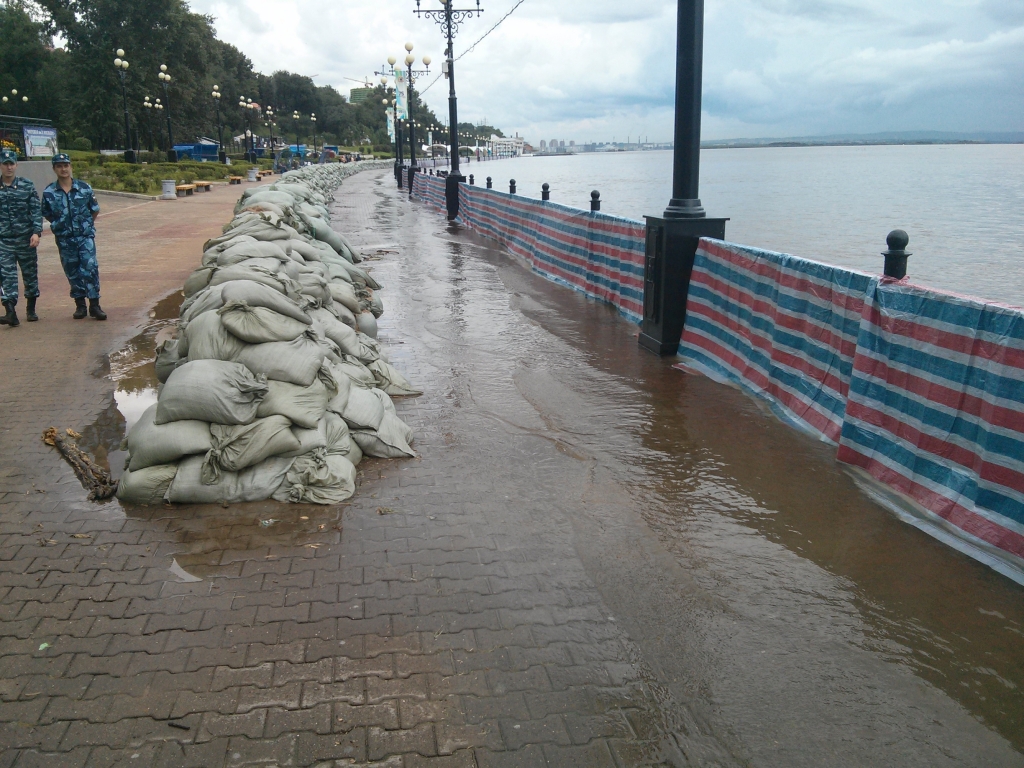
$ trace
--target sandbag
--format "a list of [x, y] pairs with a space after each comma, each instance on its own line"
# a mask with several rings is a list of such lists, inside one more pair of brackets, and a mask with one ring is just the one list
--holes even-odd
[[343, 376], [347, 377], [356, 385], [360, 387], [369, 389], [374, 387], [376, 382], [374, 375], [360, 362], [355, 357], [348, 355], [343, 355], [341, 363], [331, 362], [327, 366], [336, 379], [340, 379]]
[[272, 259], [279, 262], [290, 261], [283, 247], [277, 242], [264, 242], [252, 240], [251, 241], [235, 243], [229, 248], [220, 253], [217, 257], [218, 266], [227, 266], [251, 259]]
[[386, 414], [383, 404], [379, 398], [375, 396], [371, 390], [356, 386], [352, 386], [343, 410], [339, 414], [352, 430], [375, 430], [379, 428]]
[[300, 291], [303, 295], [312, 297], [319, 300], [325, 304], [331, 303], [334, 299], [334, 285], [347, 285], [344, 283], [329, 283], [326, 279], [319, 275], [312, 272], [299, 274], [296, 280], [301, 287]]
[[194, 420], [230, 425], [251, 423], [256, 417], [256, 411], [268, 388], [265, 377], [257, 377], [242, 364], [211, 359], [191, 361], [175, 369], [161, 389], [158, 402], [155, 423], [160, 424], [183, 420]]
[[201, 476], [202, 482], [208, 485], [217, 482], [220, 478], [222, 471], [237, 472], [261, 462], [270, 457], [290, 453], [299, 448], [300, 443], [292, 433], [290, 420], [282, 416], [276, 415], [262, 419], [258, 419], [250, 424], [233, 426], [213, 424], [209, 427], [212, 438], [212, 447], [205, 455]]
[[174, 464], [168, 465], [156, 465], [133, 471], [125, 469], [119, 481], [116, 496], [121, 502], [137, 505], [148, 506], [162, 504], [170, 486], [177, 473], [178, 466]]
[[318, 376], [308, 388], [281, 381], [268, 380], [268, 391], [257, 411], [257, 418], [263, 418], [273, 415], [284, 416], [297, 426], [309, 429], [315, 429], [326, 412], [328, 403], [335, 393], [327, 387]]
[[361, 311], [358, 298], [352, 284], [341, 281], [331, 281], [329, 285], [330, 293], [334, 301], [340, 303], [353, 313], [358, 315]]
[[319, 428], [309, 429], [293, 426], [291, 429], [292, 433], [299, 442], [299, 447], [293, 451], [286, 453], [280, 454], [282, 457], [293, 458], [320, 450], [326, 451], [327, 445], [325, 435]]
[[183, 287], [183, 291], [186, 298], [191, 296], [197, 293], [209, 285], [216, 268], [212, 267], [200, 267], [192, 272], [186, 280]]
[[375, 377], [377, 387], [389, 395], [400, 396], [411, 396], [422, 395], [421, 391], [416, 389], [399, 371], [382, 359], [367, 363], [367, 367]]
[[238, 235], [233, 237], [223, 240], [215, 245], [211, 245], [208, 241], [204, 248], [204, 256], [207, 255], [219, 256], [219, 254], [239, 244], [246, 242], [259, 242], [250, 235]]
[[352, 430], [352, 437], [366, 455], [379, 458], [393, 458], [416, 457], [407, 440], [408, 428], [397, 416], [386, 412], [377, 430]]
[[352, 265], [347, 265], [348, 270], [353, 279], [357, 284], [361, 283], [372, 290], [381, 290], [383, 286], [376, 281], [368, 272], [360, 267]]
[[188, 298], [182, 305], [180, 312], [180, 322], [186, 324], [196, 317], [208, 311], [217, 309], [225, 303], [222, 294], [224, 285], [210, 286]]
[[251, 281], [265, 285], [294, 300], [298, 300], [300, 293], [299, 286], [286, 275], [274, 270], [252, 265], [251, 261], [241, 263], [218, 269], [211, 279], [210, 284], [215, 285], [235, 281]]
[[221, 472], [219, 480], [212, 484], [204, 484], [201, 478], [204, 456], [195, 456], [183, 460], [178, 466], [178, 470], [167, 492], [168, 502], [189, 504], [220, 503], [232, 504], [268, 500], [282, 483], [294, 460], [281, 457], [273, 457], [239, 472]]
[[328, 309], [319, 308], [310, 311], [309, 314], [313, 321], [313, 327], [325, 337], [335, 343], [343, 354], [347, 354], [360, 357], [361, 346], [355, 330], [342, 322], [332, 313]]
[[250, 306], [257, 307], [264, 307], [286, 316], [297, 320], [307, 325], [311, 325], [311, 318], [299, 305], [296, 301], [285, 296], [272, 286], [268, 286], [260, 282], [246, 280], [224, 283], [222, 290], [223, 304], [232, 301], [244, 302]]
[[308, 332], [291, 341], [247, 345], [235, 358], [255, 374], [265, 375], [269, 379], [287, 382], [305, 387], [312, 384], [324, 362], [325, 350], [317, 340], [314, 332]]
[[181, 420], [159, 425], [155, 423], [158, 405], [154, 404], [145, 411], [126, 436], [126, 446], [131, 458], [129, 468], [134, 471], [161, 464], [173, 464], [184, 456], [205, 453], [212, 448], [210, 425], [206, 422], [191, 420]]
[[305, 332], [310, 326], [298, 320], [264, 307], [253, 307], [243, 301], [233, 301], [227, 303], [217, 311], [223, 325], [228, 332], [242, 341], [252, 344], [293, 340]]
[[382, 300], [378, 293], [372, 293], [370, 300], [370, 310], [374, 317], [378, 319], [384, 314], [384, 308]]
[[359, 314], [356, 319], [358, 330], [370, 337], [376, 339], [378, 335], [378, 328], [376, 319], [371, 312], [366, 311]]
[[312, 263], [320, 263], [322, 259], [322, 250], [303, 240], [289, 240], [284, 242], [285, 249], [290, 251], [293, 255], [298, 254], [305, 262]]
[[345, 269], [342, 263], [334, 262], [322, 262], [328, 277], [332, 280], [342, 281], [347, 283], [352, 284], [353, 280], [347, 269]]
[[358, 330], [356, 316], [346, 307], [342, 304], [333, 301], [329, 306], [324, 307], [327, 311], [334, 315], [340, 321], [354, 330]]
[[328, 411], [320, 423], [319, 430], [323, 435], [327, 454], [336, 454], [344, 456], [356, 467], [361, 462], [363, 455], [361, 450], [351, 437], [351, 433], [347, 424], [338, 414]]
[[157, 345], [155, 366], [157, 378], [160, 383], [166, 382], [167, 379], [176, 367], [183, 362], [178, 352], [179, 339], [170, 339], [163, 341]]
[[344, 457], [336, 454], [328, 455], [321, 450], [295, 459], [283, 482], [273, 496], [276, 501], [295, 503], [311, 503], [324, 505], [341, 503], [354, 495], [356, 487], [356, 471], [354, 465]]
[[228, 332], [217, 312], [206, 312], [193, 320], [183, 329], [180, 347], [186, 350], [189, 361], [202, 360], [211, 360], [234, 361], [239, 353], [247, 346], [245, 342]]

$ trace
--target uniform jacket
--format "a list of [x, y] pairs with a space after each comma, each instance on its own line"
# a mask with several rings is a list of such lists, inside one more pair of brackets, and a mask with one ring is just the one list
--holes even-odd
[[93, 237], [95, 233], [93, 214], [98, 213], [100, 209], [90, 184], [73, 178], [70, 191], [66, 193], [60, 187], [58, 182], [53, 182], [46, 187], [42, 196], [42, 214], [51, 224], [51, 230], [56, 238], [85, 237]]
[[11, 185], [6, 186], [0, 181], [0, 238], [26, 238], [33, 234], [42, 235], [42, 220], [39, 196], [32, 181], [23, 177], [16, 177]]

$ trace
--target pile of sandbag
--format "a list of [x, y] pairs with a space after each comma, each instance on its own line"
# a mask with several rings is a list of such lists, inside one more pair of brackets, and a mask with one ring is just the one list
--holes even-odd
[[156, 369], [161, 384], [157, 404], [146, 411], [125, 438], [129, 459], [118, 489], [118, 498], [129, 503], [231, 503], [264, 500], [326, 504], [341, 502], [355, 494], [356, 465], [366, 456], [389, 458], [412, 457], [412, 430], [398, 418], [391, 397], [420, 394], [388, 361], [376, 339], [376, 320], [383, 312], [378, 283], [361, 267], [357, 251], [329, 226], [327, 202], [350, 168], [336, 164], [308, 167], [285, 174], [279, 182], [246, 190], [222, 236], [207, 241], [201, 266], [186, 279], [177, 336], [157, 347]]

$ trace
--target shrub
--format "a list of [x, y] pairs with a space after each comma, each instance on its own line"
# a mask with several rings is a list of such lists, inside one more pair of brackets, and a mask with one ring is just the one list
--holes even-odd
[[71, 145], [71, 149], [78, 151], [91, 151], [92, 147], [91, 142], [87, 137], [75, 138]]

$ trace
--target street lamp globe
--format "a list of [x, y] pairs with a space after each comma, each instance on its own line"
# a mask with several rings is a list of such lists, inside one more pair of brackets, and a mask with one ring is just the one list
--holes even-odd
[[389, 56], [387, 60], [389, 65], [393, 67], [396, 63], [397, 61], [396, 57], [392, 56]]
[[116, 69], [120, 69], [121, 68], [122, 60], [119, 58], [115, 58], [114, 63], [114, 65]]
[[425, 56], [421, 59], [423, 63], [428, 69], [430, 65], [432, 61], [432, 60], [430, 56]]
[[413, 43], [409, 42], [408, 41], [405, 45], [405, 50], [406, 48], [407, 52], [411, 52], [412, 51], [414, 47]]
[[124, 49], [122, 49], [118, 48], [116, 51], [116, 55], [119, 57], [124, 57], [125, 53]]
[[28, 102], [28, 98], [27, 96], [23, 96], [22, 99], [23, 102]]
[[168, 69], [167, 65], [165, 64], [161, 64], [160, 67], [160, 71], [166, 73]]
[[2, 99], [2, 103], [6, 104], [8, 102], [8, 98], [7, 96], [3, 96]]

